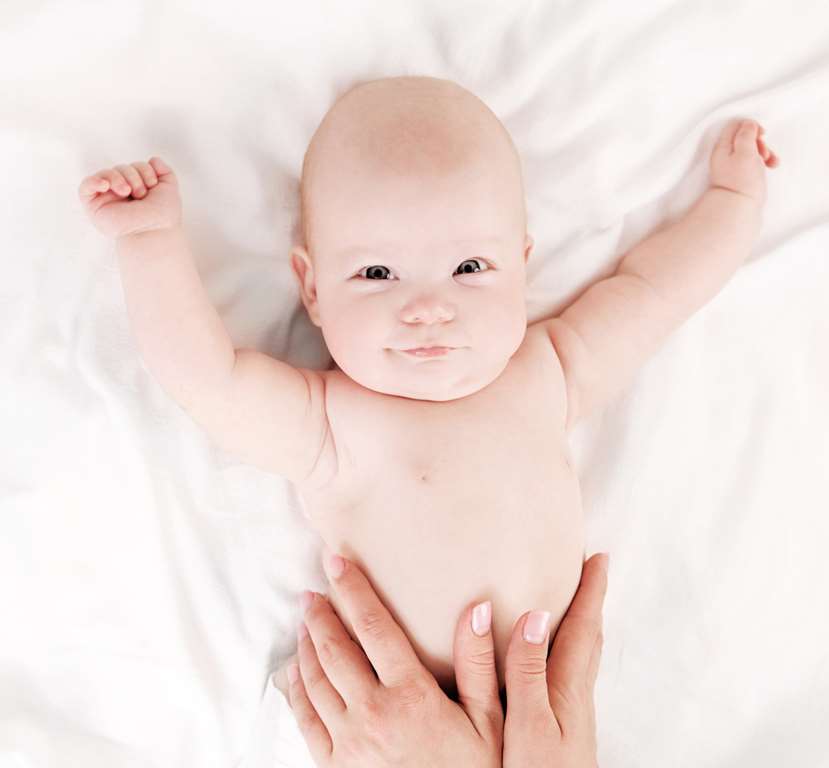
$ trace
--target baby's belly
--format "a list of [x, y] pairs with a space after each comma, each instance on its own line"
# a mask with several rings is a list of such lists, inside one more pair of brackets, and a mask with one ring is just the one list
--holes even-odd
[[[551, 639], [566, 612], [579, 584], [584, 554], [584, 531], [578, 480], [564, 460], [555, 466], [522, 467], [519, 471], [493, 471], [487, 476], [466, 476], [463, 471], [436, 476], [426, 471], [400, 472], [339, 486], [328, 494], [300, 494], [308, 517], [329, 548], [355, 561], [368, 577], [384, 604], [407, 634], [420, 659], [447, 692], [454, 693], [453, 643], [458, 620], [467, 605], [492, 600], [494, 637], [499, 683], [503, 689], [506, 651], [514, 623], [525, 612], [535, 609], [552, 611]], [[360, 642], [332, 588], [328, 598], [354, 639]]]

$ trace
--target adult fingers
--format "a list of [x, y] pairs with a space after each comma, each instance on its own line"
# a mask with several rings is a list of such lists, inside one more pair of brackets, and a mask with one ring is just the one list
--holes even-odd
[[595, 676], [591, 663], [598, 667], [598, 657], [593, 659], [597, 641], [602, 632], [602, 607], [607, 587], [607, 555], [600, 552], [584, 563], [579, 587], [554, 639], [547, 675], [551, 706], [563, 731], [584, 715], [592, 699], [592, 686]]
[[[319, 661], [313, 641], [304, 622], [300, 622], [297, 632], [299, 667], [307, 693], [314, 707], [324, 724], [329, 728], [346, 710], [345, 703], [328, 678]], [[323, 599], [315, 595], [315, 600], [320, 601]]]
[[490, 743], [498, 743], [502, 736], [504, 719], [498, 687], [498, 680], [495, 662], [494, 643], [491, 627], [492, 609], [491, 601], [486, 601], [475, 606], [471, 605], [463, 612], [455, 631], [453, 654], [459, 702], [463, 707], [479, 734]]
[[363, 649], [383, 685], [387, 687], [395, 687], [420, 677], [425, 670], [404, 632], [380, 600], [370, 582], [354, 562], [329, 552], [326, 547], [323, 559], [324, 570]]
[[310, 634], [321, 668], [346, 707], [365, 700], [378, 683], [364, 652], [351, 638], [330, 603], [315, 593], [310, 593], [315, 597], [304, 614], [304, 621]]
[[593, 690], [597, 679], [603, 646], [603, 642], [604, 638], [602, 629], [600, 629], [593, 648], [588, 666], [588, 686], [589, 690]]
[[333, 749], [333, 745], [330, 733], [323, 723], [315, 709], [308, 695], [298, 666], [293, 668], [289, 666], [287, 670], [289, 702], [298, 726], [317, 766], [327, 764]]
[[507, 650], [505, 675], [507, 699], [507, 715], [509, 719], [517, 718], [518, 722], [534, 722], [540, 714], [546, 713], [551, 715], [546, 678], [551, 616], [549, 611], [536, 610], [523, 614], [515, 623]]

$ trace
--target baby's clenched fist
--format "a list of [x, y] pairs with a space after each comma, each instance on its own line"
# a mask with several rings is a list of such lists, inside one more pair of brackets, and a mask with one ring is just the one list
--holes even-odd
[[140, 232], [168, 228], [172, 229], [180, 225], [182, 212], [177, 178], [171, 168], [158, 157], [152, 157], [149, 162], [135, 162], [102, 170], [84, 179], [79, 186], [78, 194], [86, 212], [96, 229], [106, 236], [117, 238]]
[[722, 188], [741, 194], [754, 200], [761, 206], [766, 203], [766, 189], [765, 168], [776, 168], [780, 160], [765, 144], [761, 137], [765, 129], [754, 120], [746, 119], [733, 122], [726, 126], [713, 150], [710, 161], [710, 186]]

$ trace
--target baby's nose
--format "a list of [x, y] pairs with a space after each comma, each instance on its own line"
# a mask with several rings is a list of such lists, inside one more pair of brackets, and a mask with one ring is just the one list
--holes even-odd
[[453, 312], [448, 303], [437, 299], [422, 299], [412, 303], [404, 310], [403, 314], [405, 322], [444, 322], [452, 318]]

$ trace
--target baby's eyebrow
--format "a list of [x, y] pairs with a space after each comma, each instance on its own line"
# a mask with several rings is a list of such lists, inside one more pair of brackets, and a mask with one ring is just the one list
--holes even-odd
[[[372, 247], [357, 245], [349, 246], [336, 252], [336, 257], [347, 257], [361, 253], [369, 254], [376, 253], [385, 253], [399, 248], [401, 243], [393, 241], [380, 241]], [[480, 238], [466, 238], [447, 241], [452, 245], [470, 245], [491, 244], [500, 245], [503, 238], [496, 236]]]

